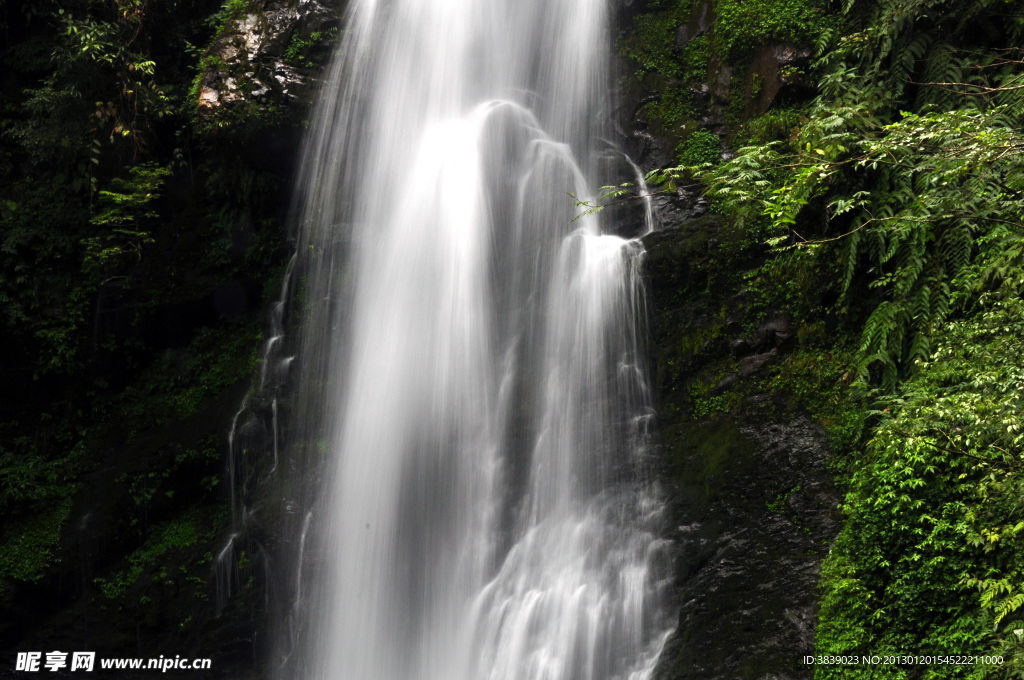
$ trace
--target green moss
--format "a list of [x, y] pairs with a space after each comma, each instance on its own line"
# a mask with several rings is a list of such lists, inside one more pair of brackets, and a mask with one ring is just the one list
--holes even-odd
[[730, 391], [720, 395], [691, 393], [691, 416], [697, 419], [702, 419], [714, 416], [721, 413], [728, 413], [738, 405], [744, 395], [737, 391]]
[[218, 11], [208, 17], [206, 21], [206, 24], [214, 28], [215, 34], [219, 34], [229, 22], [245, 14], [260, 11], [260, 7], [255, 0], [225, 0]]
[[707, 78], [709, 64], [712, 52], [711, 41], [709, 35], [705, 34], [693, 38], [681, 51], [678, 58], [681, 66], [681, 77], [688, 82], [704, 82]]
[[129, 520], [128, 524], [141, 532], [145, 527], [145, 520], [153, 501], [172, 500], [180, 489], [186, 497], [209, 496], [220, 483], [220, 465], [221, 456], [217, 436], [210, 434], [193, 447], [178, 451], [170, 464], [160, 469], [147, 469], [137, 473], [121, 473], [115, 480], [127, 493], [136, 514]]
[[735, 69], [730, 77], [729, 86], [729, 98], [725, 113], [725, 122], [732, 126], [743, 124], [746, 107], [747, 82], [748, 78], [748, 71], [745, 67]]
[[195, 131], [202, 136], [211, 137], [224, 134], [236, 139], [240, 136], [251, 139], [258, 133], [273, 128], [281, 128], [290, 120], [276, 101], [259, 102], [251, 98], [253, 83], [246, 77], [237, 77], [235, 83], [244, 98], [228, 104], [206, 109], [201, 114], [198, 108], [193, 112], [193, 123]]
[[189, 91], [188, 104], [193, 107], [198, 101], [204, 75], [208, 72], [212, 72], [229, 73], [229, 65], [220, 57], [214, 54], [204, 54], [200, 58], [196, 74], [193, 79]]
[[[126, 558], [128, 566], [113, 573], [110, 577], [95, 579], [105, 597], [112, 600], [120, 599], [128, 591], [138, 585], [145, 587], [141, 580], [144, 575], [149, 575], [149, 581], [160, 586], [173, 585], [178, 581], [195, 583], [195, 579], [188, 579], [189, 568], [182, 563], [176, 570], [171, 567], [172, 562], [185, 562], [197, 546], [211, 540], [215, 534], [211, 528], [202, 526], [194, 512], [154, 528], [145, 543]], [[147, 602], [153, 600], [149, 595], [143, 594]], [[201, 563], [203, 559], [193, 560]]]
[[703, 364], [715, 358], [724, 341], [724, 332], [722, 323], [713, 323], [706, 325], [689, 328], [686, 333], [672, 338], [662, 350], [659, 358], [658, 373], [658, 381], [662, 384], [678, 384], [690, 373], [697, 364]]
[[338, 33], [337, 28], [332, 28], [325, 32], [317, 31], [312, 32], [307, 39], [303, 39], [299, 30], [293, 33], [288, 47], [283, 54], [283, 61], [302, 67], [311, 67], [322, 61], [327, 52], [318, 53], [318, 48], [326, 44], [331, 44], [336, 40]]
[[758, 100], [764, 90], [765, 83], [765, 79], [763, 75], [759, 73], [752, 73], [750, 80], [750, 99], [754, 101]]
[[258, 348], [261, 335], [257, 324], [245, 323], [216, 330], [200, 329], [189, 347], [164, 350], [141, 375], [138, 381], [124, 390], [116, 407], [116, 419], [131, 424], [126, 433], [129, 437], [138, 430], [174, 419], [185, 419], [195, 414], [204, 401], [219, 394], [225, 389], [252, 375], [258, 359]]
[[647, 14], [639, 15], [635, 21], [633, 30], [617, 41], [617, 49], [620, 55], [635, 60], [644, 71], [654, 72], [670, 77], [678, 77], [683, 74], [683, 70], [674, 52], [676, 31], [678, 27], [689, 20], [692, 4], [692, 0], [680, 0], [666, 4], [666, 8]]
[[44, 576], [46, 571], [55, 561], [62, 529], [70, 515], [73, 501], [69, 498], [64, 498], [57, 503], [37, 508], [34, 514], [9, 523], [5, 528], [0, 546], [0, 592], [2, 592], [4, 581], [13, 580], [36, 582]]
[[785, 357], [782, 361], [772, 366], [768, 375], [759, 382], [758, 390], [766, 393], [786, 395], [793, 407], [810, 414], [823, 426], [829, 435], [835, 450], [841, 454], [854, 450], [860, 442], [865, 424], [862, 403], [853, 399], [849, 388], [852, 358], [849, 354], [832, 347], [824, 348], [802, 348]]
[[656, 101], [648, 104], [641, 110], [644, 116], [655, 131], [661, 134], [678, 134], [685, 121], [691, 120], [697, 115], [693, 106], [692, 97], [688, 89], [684, 87], [670, 87], [665, 89], [661, 97]]
[[736, 64], [750, 57], [760, 45], [772, 41], [811, 45], [822, 32], [828, 19], [825, 2], [821, 0], [717, 0], [715, 4], [716, 19], [714, 29], [714, 38], [717, 51], [727, 63]]
[[685, 166], [701, 166], [707, 164], [717, 164], [721, 159], [722, 154], [720, 141], [717, 135], [707, 130], [697, 130], [688, 136], [685, 141], [676, 147], [676, 155], [679, 164]]
[[3, 518], [3, 530], [0, 534], [0, 592], [4, 591], [5, 583], [13, 580], [35, 582], [44, 577], [50, 566], [58, 561], [61, 533], [73, 506], [73, 497], [80, 487], [77, 477], [86, 466], [88, 459], [86, 447], [82, 442], [72, 445], [68, 442], [71, 437], [82, 434], [62, 423], [53, 435], [56, 440], [49, 448], [71, 448], [64, 456], [48, 453], [38, 442], [26, 437], [17, 438], [0, 447], [0, 514]]
[[795, 136], [801, 124], [806, 118], [807, 106], [785, 108], [773, 108], [747, 122], [742, 128], [737, 131], [730, 140], [734, 147], [765, 144], [775, 141], [786, 141]]
[[770, 501], [766, 501], [766, 506], [769, 511], [774, 514], [785, 515], [785, 505], [790, 496], [801, 491], [801, 486], [799, 484], [783, 492], [776, 493], [774, 500]]
[[[742, 433], [734, 422], [727, 419], [721, 419], [709, 424], [698, 426], [691, 424], [670, 428], [663, 434], [668, 439], [675, 439], [672, 462], [676, 478], [682, 486], [696, 491], [703, 490], [703, 503], [713, 502], [718, 497], [723, 483], [728, 481], [725, 476], [727, 469], [733, 474], [751, 464], [755, 447]], [[688, 498], [697, 499], [687, 493]]]

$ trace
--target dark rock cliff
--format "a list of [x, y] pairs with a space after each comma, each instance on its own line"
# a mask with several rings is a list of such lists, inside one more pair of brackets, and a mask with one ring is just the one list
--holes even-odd
[[[93, 419], [80, 431], [73, 491], [61, 504], [52, 531], [58, 535], [50, 563], [31, 576], [0, 583], [0, 647], [5, 648], [0, 677], [24, 677], [14, 670], [14, 651], [95, 651], [99, 657], [159, 657], [213, 658], [212, 668], [201, 677], [237, 679], [263, 677], [268, 653], [266, 604], [269, 568], [255, 541], [238, 544], [228, 568], [218, 573], [214, 567], [231, 533], [230, 492], [224, 463], [230, 429], [259, 372], [261, 333], [268, 303], [277, 292], [287, 253], [286, 227], [293, 168], [320, 74], [336, 38], [344, 3], [332, 0], [227, 2], [209, 18], [214, 3], [196, 3], [173, 18], [214, 28], [189, 88], [184, 68], [173, 87], [188, 93], [177, 131], [154, 130], [159, 145], [182, 146], [161, 203], [152, 242], [132, 272], [132, 286], [102, 288], [95, 310], [94, 345], [125, 343], [135, 350], [103, 358], [94, 371], [120, 391], [93, 387]], [[0, 517], [1, 537], [31, 545], [38, 528]], [[153, 672], [118, 671], [117, 678], [153, 677]], [[54, 508], [35, 507], [30, 514], [46, 518]]]
[[654, 311], [654, 362], [657, 381], [660, 447], [673, 520], [670, 534], [677, 544], [678, 627], [665, 646], [655, 677], [659, 679], [708, 678], [810, 678], [813, 672], [800, 661], [803, 655], [813, 653], [819, 566], [838, 530], [837, 496], [829, 473], [830, 441], [822, 425], [787, 393], [795, 387], [777, 379], [796, 348], [796, 334], [782, 314], [758, 321], [740, 289], [717, 277], [719, 266], [742, 268], [753, 254], [734, 251], [729, 239], [736, 236], [712, 214], [668, 224], [645, 238], [651, 304]]
[[[819, 567], [839, 529], [838, 497], [830, 469], [833, 445], [826, 427], [830, 415], [822, 400], [843, 378], [840, 364], [817, 348], [814, 335], [821, 329], [801, 328], [781, 309], [768, 305], [752, 291], [748, 279], [764, 261], [764, 249], [745, 233], [712, 213], [696, 185], [657, 195], [653, 201], [657, 230], [643, 238], [652, 316], [652, 372], [656, 376], [659, 449], [673, 519], [669, 534], [677, 546], [677, 629], [668, 640], [655, 672], [655, 679], [811, 678], [814, 670], [802, 664], [802, 656], [813, 653]], [[701, 0], [677, 16], [657, 3], [624, 8], [621, 14], [620, 54], [627, 53], [619, 72], [634, 74], [621, 80], [620, 125], [623, 147], [645, 171], [674, 165], [688, 138], [700, 129], [716, 133], [727, 156], [729, 140], [738, 127], [783, 102], [804, 101], [813, 94], [804, 74], [812, 49], [772, 39], [730, 62], [710, 48], [693, 77], [686, 74], [687, 47], [717, 29], [713, 2]], [[648, 46], [635, 44], [636, 35], [655, 36], [650, 17], [663, 23], [672, 43], [663, 49], [683, 66], [676, 72], [658, 63]], [[663, 103], [679, 97], [685, 105], [669, 109]], [[651, 60], [646, 72], [634, 70], [645, 58]]]

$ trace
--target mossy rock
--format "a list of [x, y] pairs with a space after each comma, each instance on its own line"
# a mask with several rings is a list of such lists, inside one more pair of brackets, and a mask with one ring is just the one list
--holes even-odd
[[193, 82], [190, 98], [196, 106], [197, 129], [208, 134], [247, 128], [260, 129], [278, 127], [292, 119], [297, 126], [300, 117], [311, 104], [316, 89], [315, 82], [338, 36], [337, 24], [343, 4], [342, 0], [286, 0], [275, 2], [268, 0], [230, 0], [225, 5], [223, 21], [200, 60], [200, 71]]

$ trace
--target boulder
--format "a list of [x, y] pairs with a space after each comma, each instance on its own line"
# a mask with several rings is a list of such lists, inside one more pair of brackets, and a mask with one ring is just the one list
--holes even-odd
[[250, 3], [248, 9], [226, 19], [201, 58], [201, 71], [197, 78], [194, 94], [198, 115], [203, 122], [213, 126], [223, 122], [278, 115], [285, 106], [304, 111], [315, 97], [315, 85], [323, 63], [327, 59], [338, 36], [338, 26], [343, 10], [343, 0], [261, 0]]

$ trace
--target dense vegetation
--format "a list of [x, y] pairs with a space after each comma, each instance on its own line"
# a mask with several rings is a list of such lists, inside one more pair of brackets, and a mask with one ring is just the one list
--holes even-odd
[[[701, 301], [712, 321], [666, 352], [668, 373], [712, 359], [720, 362], [663, 408], [710, 420], [737, 408], [754, 391], [787, 393], [795, 407], [814, 414], [834, 438], [834, 469], [844, 491], [845, 524], [823, 565], [817, 651], [823, 655], [968, 654], [1003, 656], [1003, 666], [817, 667], [823, 677], [1015, 677], [1024, 675], [1024, 508], [1024, 377], [1019, 350], [1024, 328], [1024, 17], [1018, 2], [989, 0], [649, 0], [616, 43], [630, 67], [622, 81], [641, 125], [671, 151], [677, 168], [651, 178], [671, 184], [700, 180], [724, 224], [702, 222], [700, 239], [721, 241], [721, 251], [701, 263]], [[233, 19], [260, 6], [250, 0], [47, 0], [0, 8], [5, 70], [0, 86], [0, 378], [7, 387], [0, 402], [0, 604], [23, 613], [36, 594], [64, 588], [94, 603], [142, 628], [192, 630], [191, 613], [211, 606], [210, 551], [227, 529], [220, 471], [224, 396], [239, 397], [257, 359], [258, 313], [269, 272], [281, 268], [289, 141], [302, 126], [274, 103], [238, 107], [212, 119], [197, 108], [204, 69], [224, 69], [252, 94], [245, 72], [210, 48]], [[742, 288], [753, 327], [778, 308], [797, 326], [798, 348], [752, 379], [721, 389], [739, 365], [722, 341], [730, 323], [728, 302]], [[96, 542], [107, 545], [77, 570], [62, 564], [70, 520], [94, 510], [110, 524]], [[312, 67], [325, 36], [293, 32], [281, 45], [282, 58], [297, 67]], [[798, 487], [773, 489], [765, 511], [781, 515]], [[58, 609], [50, 602], [31, 614], [46, 617]]]
[[[743, 15], [727, 2], [712, 3], [719, 17], [708, 35], [713, 55], [705, 76], [713, 88], [717, 60], [733, 63], [738, 73], [758, 43], [816, 41], [817, 58], [802, 76], [817, 81], [816, 95], [807, 99], [776, 97], [765, 111], [747, 85], [746, 98], [729, 102], [724, 124], [709, 126], [739, 152], [726, 163], [695, 152], [698, 130], [679, 146], [679, 161], [686, 167], [651, 177], [671, 184], [695, 175], [705, 183], [714, 208], [745, 233], [749, 243], [764, 243], [772, 249], [747, 279], [756, 293], [810, 329], [830, 321], [834, 331], [823, 345], [851, 357], [844, 400], [860, 406], [868, 427], [859, 438], [837, 443], [835, 466], [846, 493], [843, 530], [824, 563], [817, 653], [825, 655], [1001, 655], [1003, 665], [820, 666], [816, 677], [1017, 677], [1024, 674], [1024, 559], [1018, 536], [1024, 527], [1022, 459], [1024, 440], [1024, 392], [1019, 351], [1024, 318], [1024, 136], [1024, 13], [1018, 3], [993, 0], [849, 0], [824, 15], [801, 3], [781, 3], [763, 24], [734, 32]], [[635, 41], [658, 42], [645, 19], [620, 45], [625, 55], [671, 79], [687, 71], [687, 51], [642, 53]], [[682, 23], [695, 10], [686, 2], [673, 5]]]
[[[58, 610], [54, 592], [91, 603], [86, 608], [128, 623], [109, 626], [109, 652], [117, 649], [126, 630], [172, 630], [195, 637], [193, 614], [212, 606], [211, 550], [221, 543], [227, 527], [223, 481], [223, 432], [254, 370], [264, 302], [287, 255], [284, 220], [288, 205], [290, 170], [305, 108], [272, 101], [216, 110], [196, 106], [204, 75], [215, 66], [235, 68], [212, 50], [241, 15], [261, 11], [263, 3], [246, 0], [42, 0], [0, 7], [4, 70], [0, 92], [0, 380], [6, 387], [0, 400], [0, 605], [12, 613], [0, 627], [0, 638], [11, 641]], [[281, 38], [282, 61], [294, 69], [316, 68], [323, 36], [295, 31]]]

